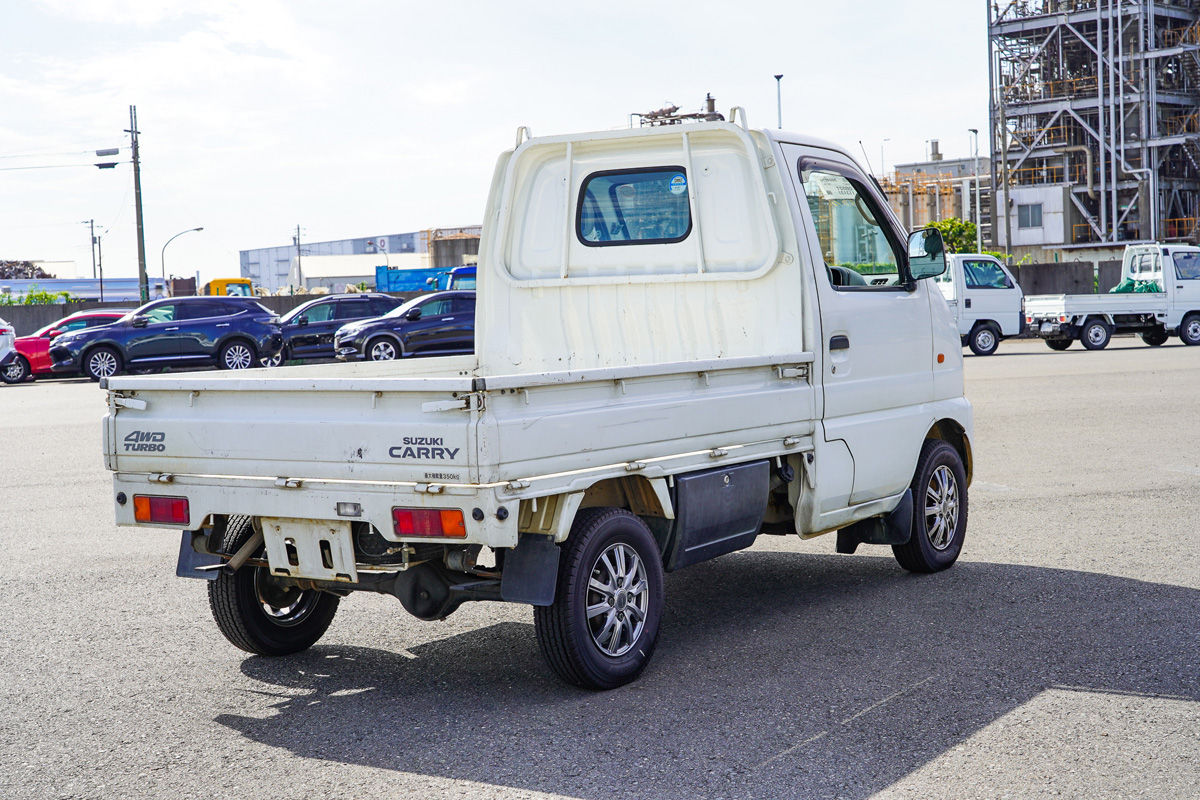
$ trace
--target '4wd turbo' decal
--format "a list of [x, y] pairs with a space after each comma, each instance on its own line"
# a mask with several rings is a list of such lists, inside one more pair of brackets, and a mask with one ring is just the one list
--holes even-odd
[[404, 437], [401, 446], [394, 446], [389, 449], [389, 454], [392, 458], [401, 459], [416, 459], [453, 460], [461, 448], [450, 448], [444, 446], [444, 440], [439, 437]]
[[161, 432], [139, 431], [133, 431], [124, 437], [124, 451], [129, 452], [165, 452], [165, 433]]

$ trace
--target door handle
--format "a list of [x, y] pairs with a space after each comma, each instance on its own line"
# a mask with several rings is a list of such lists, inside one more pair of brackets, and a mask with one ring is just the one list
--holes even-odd
[[971, 308], [971, 299], [966, 299], [965, 302], [965, 308]]
[[829, 348], [831, 351], [838, 350], [849, 349], [850, 345], [848, 336], [840, 335], [831, 338], [829, 344]]
[[218, 323], [215, 327], [221, 328], [230, 326], [230, 323]]
[[175, 331], [180, 330], [178, 326], [174, 327], [170, 327], [165, 329], [165, 331]]

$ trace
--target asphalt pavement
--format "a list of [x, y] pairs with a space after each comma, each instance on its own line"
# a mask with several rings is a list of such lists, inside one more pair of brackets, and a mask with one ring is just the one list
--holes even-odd
[[930, 577], [906, 574], [884, 548], [861, 547], [857, 556], [835, 555], [833, 538], [760, 537], [756, 547], [668, 575], [659, 648], [647, 673], [631, 686], [607, 693], [581, 692], [558, 682], [539, 657], [528, 607], [470, 603], [443, 623], [418, 622], [387, 596], [351, 595], [321, 642], [305, 654], [281, 659], [250, 657], [226, 643], [210, 618], [205, 582], [174, 577], [178, 533], [115, 527], [109, 478], [99, 452], [103, 393], [89, 381], [43, 381], [0, 388], [0, 564], [5, 600], [0, 626], [0, 798], [584, 798], [785, 798], [1200, 797], [1200, 425], [1200, 349], [1116, 339], [1107, 350], [1052, 352], [1040, 342], [1004, 342], [994, 357], [966, 357], [967, 392], [976, 409], [975, 470], [966, 548], [954, 569]]

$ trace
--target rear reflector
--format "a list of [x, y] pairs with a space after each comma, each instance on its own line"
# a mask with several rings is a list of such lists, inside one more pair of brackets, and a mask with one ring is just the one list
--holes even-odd
[[392, 512], [395, 535], [402, 536], [442, 537], [461, 538], [466, 536], [464, 517], [462, 511], [457, 509], [421, 509], [393, 508]]
[[135, 518], [136, 522], [148, 522], [174, 524], [187, 524], [189, 520], [189, 503], [187, 498], [180, 497], [148, 496], [135, 495], [133, 499], [134, 503]]

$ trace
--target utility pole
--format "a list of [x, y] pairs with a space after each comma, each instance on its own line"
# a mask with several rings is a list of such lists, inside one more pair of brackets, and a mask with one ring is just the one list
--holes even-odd
[[96, 239], [94, 231], [94, 219], [90, 219], [81, 223], [82, 224], [89, 224], [92, 262], [93, 270], [93, 279], [96, 279], [97, 272], [96, 257]]
[[982, 226], [980, 192], [981, 194], [979, 168], [978, 143], [978, 129], [969, 129], [969, 131], [974, 137], [974, 165], [975, 199], [976, 241], [976, 253], [982, 252]]
[[301, 229], [299, 225], [297, 225], [296, 230], [295, 241], [297, 252], [296, 258], [297, 262], [297, 279], [303, 286], [303, 278], [301, 266]]
[[102, 262], [102, 252], [101, 237], [95, 237], [96, 251], [100, 254], [99, 263], [99, 279], [100, 301], [104, 301], [103, 271]]
[[149, 290], [146, 266], [143, 218], [140, 179], [140, 166], [138, 133], [136, 121], [136, 106], [130, 105], [130, 112], [131, 128], [127, 131], [131, 136], [135, 201], [138, 252], [138, 268], [140, 299], [143, 304], [149, 301]]

